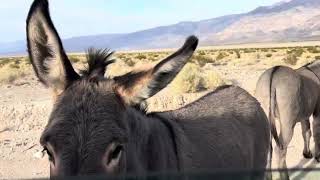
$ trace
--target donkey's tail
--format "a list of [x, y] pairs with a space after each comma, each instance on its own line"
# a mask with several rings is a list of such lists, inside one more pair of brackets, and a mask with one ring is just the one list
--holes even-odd
[[270, 77], [270, 87], [269, 91], [270, 95], [269, 100], [269, 120], [271, 131], [271, 133], [278, 147], [282, 147], [282, 145], [280, 142], [278, 134], [276, 128], [275, 117], [276, 99], [276, 90], [273, 86], [273, 77], [275, 73], [280, 67], [281, 66], [277, 66], [273, 68]]

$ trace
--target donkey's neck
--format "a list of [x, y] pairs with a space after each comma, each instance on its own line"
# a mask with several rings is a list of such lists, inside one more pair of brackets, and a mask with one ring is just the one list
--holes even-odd
[[129, 147], [131, 154], [129, 156], [127, 161], [129, 169], [127, 170], [134, 173], [155, 172], [160, 172], [173, 171], [178, 169], [178, 163], [177, 159], [176, 146], [174, 142], [174, 136], [171, 129], [170, 124], [166, 124], [162, 119], [155, 116], [148, 116], [139, 111], [134, 109], [130, 109], [127, 113], [127, 118], [129, 122], [130, 137], [129, 138]]

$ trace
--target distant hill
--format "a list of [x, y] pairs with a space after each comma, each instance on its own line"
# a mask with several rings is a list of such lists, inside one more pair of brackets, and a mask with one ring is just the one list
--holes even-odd
[[[315, 40], [320, 40], [320, 0], [287, 0], [270, 6], [265, 6], [259, 7], [254, 10], [247, 13], [224, 16], [216, 18], [204, 20], [196, 22], [181, 22], [173, 25], [157, 27], [141, 31], [125, 34], [105, 34], [90, 36], [76, 37], [68, 39], [64, 39], [64, 45], [66, 50], [70, 52], [82, 52], [86, 49], [91, 46], [99, 48], [111, 48], [116, 50], [120, 50], [172, 48], [179, 46], [188, 35], [195, 34], [200, 38], [200, 45], [216, 45], [244, 43], [263, 42], [283, 42], [292, 41]], [[11, 43], [0, 44], [0, 54], [25, 54], [26, 44], [23, 40]]]

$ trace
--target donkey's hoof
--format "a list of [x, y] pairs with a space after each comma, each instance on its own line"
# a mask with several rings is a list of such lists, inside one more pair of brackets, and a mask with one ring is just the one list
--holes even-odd
[[315, 160], [319, 163], [320, 163], [320, 156], [319, 154], [316, 158], [315, 156]]
[[303, 154], [304, 158], [309, 159], [311, 159], [313, 156], [311, 152], [311, 151], [307, 152], [303, 152]]

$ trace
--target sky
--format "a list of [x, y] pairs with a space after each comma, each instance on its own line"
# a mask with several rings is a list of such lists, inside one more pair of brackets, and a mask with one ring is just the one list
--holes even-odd
[[[61, 37], [66, 38], [88, 35], [111, 33], [125, 33], [138, 31], [159, 26], [174, 24], [183, 21], [194, 21], [203, 20], [230, 14], [244, 13], [254, 9], [259, 6], [267, 5], [271, 5], [282, 0], [49, 0], [50, 6], [51, 16], [56, 27]], [[25, 39], [25, 20], [30, 6], [33, 0], [10, 0], [0, 4], [0, 43], [11, 42]]]

